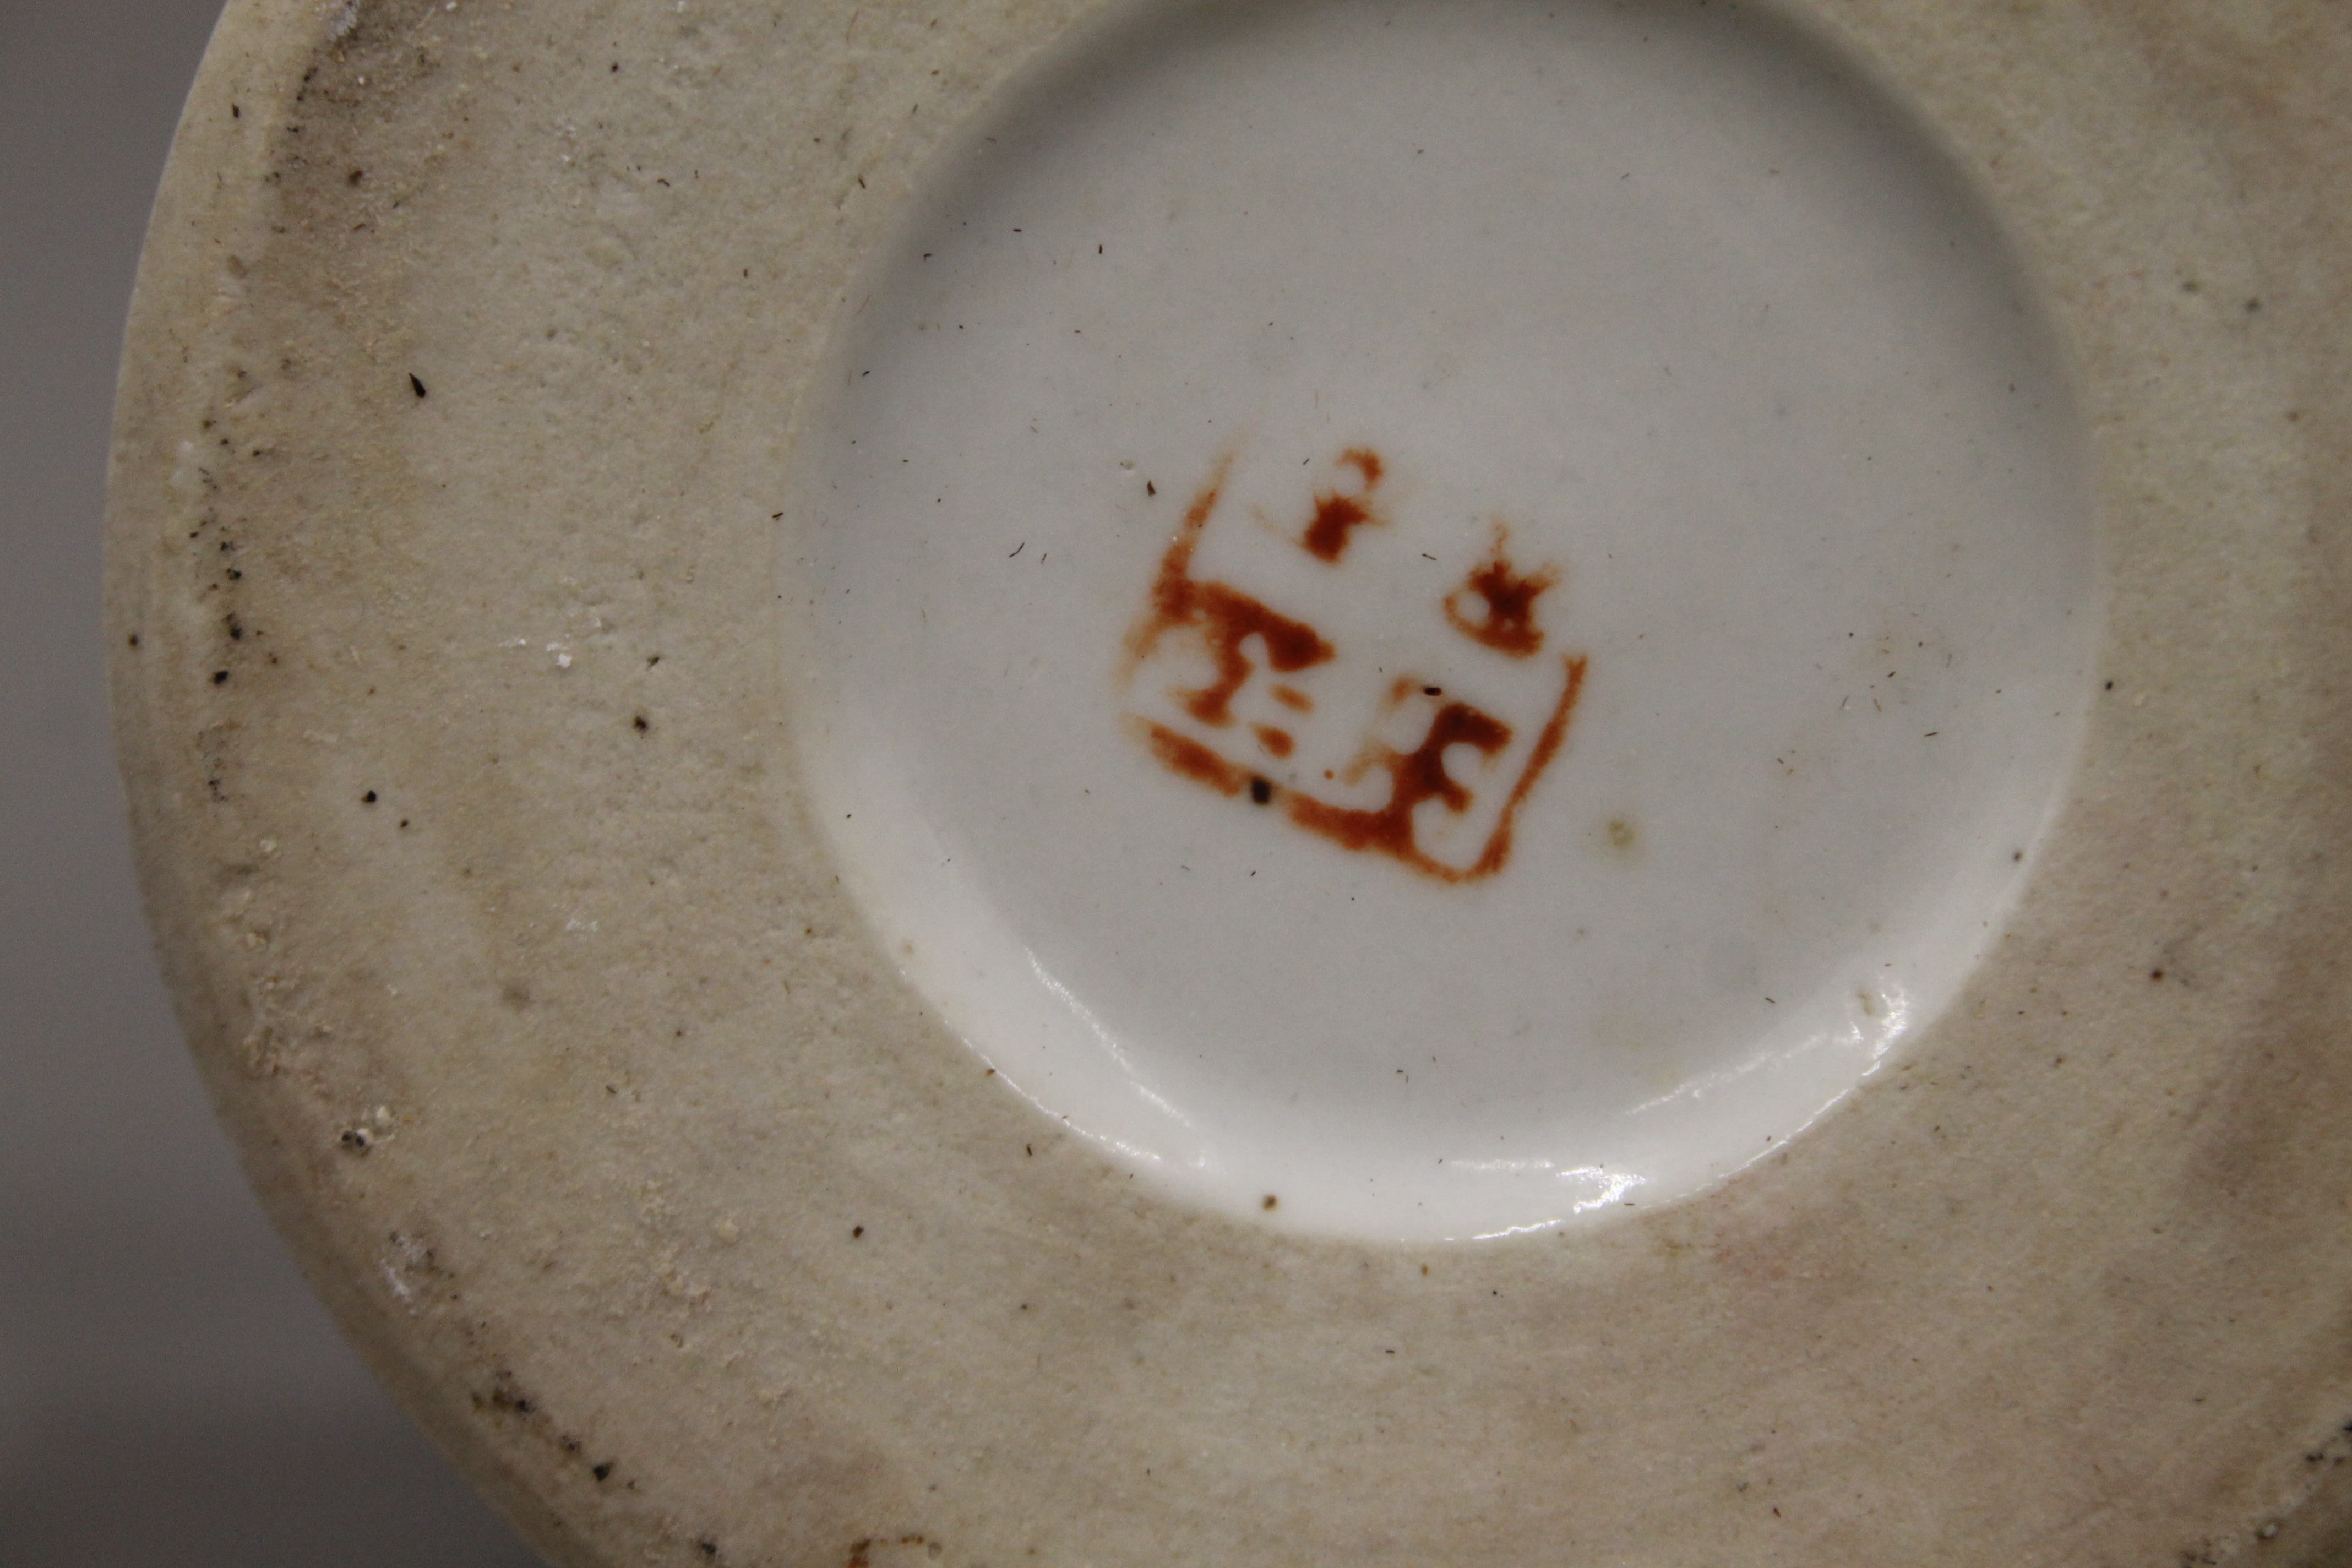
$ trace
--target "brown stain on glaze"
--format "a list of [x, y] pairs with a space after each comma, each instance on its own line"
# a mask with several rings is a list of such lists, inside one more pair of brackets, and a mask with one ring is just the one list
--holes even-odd
[[1270, 754], [1277, 758], [1286, 758], [1291, 754], [1295, 744], [1294, 738], [1287, 732], [1271, 725], [1255, 724], [1252, 728], [1261, 746]]
[[1218, 755], [1214, 751], [1167, 727], [1146, 721], [1135, 721], [1146, 742], [1159, 760], [1172, 772], [1232, 796], [1240, 795], [1252, 782], [1252, 774]]
[[1573, 657], [1564, 661], [1566, 680], [1562, 694], [1547, 721], [1478, 860], [1467, 868], [1452, 867], [1427, 856], [1418, 846], [1412, 813], [1423, 803], [1434, 798], [1456, 813], [1468, 807], [1469, 792], [1445, 772], [1444, 752], [1454, 745], [1467, 744], [1490, 756], [1507, 747], [1513, 731], [1507, 725], [1466, 703], [1450, 702], [1439, 710], [1421, 745], [1410, 753], [1390, 750], [1381, 762], [1393, 780], [1389, 802], [1379, 809], [1342, 808], [1296, 792], [1288, 794], [1288, 814], [1294, 822], [1353, 851], [1384, 854], [1444, 882], [1463, 883], [1484, 879], [1503, 868], [1511, 851], [1516, 813], [1562, 743], [1581, 689], [1587, 660]]
[[[1521, 574], [1507, 558], [1508, 530], [1498, 523], [1488, 560], [1472, 571], [1462, 585], [1445, 597], [1443, 607], [1450, 624], [1465, 636], [1508, 657], [1525, 658], [1540, 650], [1546, 637], [1535, 623], [1535, 601], [1558, 582], [1557, 573], [1549, 567], [1530, 574]], [[1462, 613], [1461, 602], [1473, 595], [1484, 604], [1484, 616], [1475, 620]]]
[[1192, 609], [1218, 668], [1218, 679], [1208, 687], [1179, 694], [1187, 710], [1204, 724], [1223, 726], [1232, 722], [1229, 702], [1255, 668], [1243, 650], [1244, 642], [1255, 636], [1265, 647], [1267, 666], [1276, 672], [1291, 673], [1330, 660], [1336, 651], [1312, 627], [1273, 612], [1260, 601], [1222, 583], [1195, 584]]
[[1312, 698], [1297, 689], [1285, 684], [1273, 684], [1269, 689], [1272, 699], [1283, 706], [1302, 713], [1312, 711], [1315, 705]]
[[1335, 650], [1310, 626], [1278, 614], [1254, 597], [1218, 581], [1202, 582], [1192, 576], [1191, 563], [1200, 535], [1215, 506], [1232, 459], [1226, 458], [1195, 499], [1163, 556], [1151, 593], [1150, 612], [1129, 634], [1127, 644], [1129, 673], [1151, 653], [1163, 635], [1185, 627], [1198, 628], [1217, 668], [1217, 678], [1210, 686], [1176, 694], [1188, 711], [1202, 723], [1220, 727], [1232, 723], [1229, 703], [1255, 668], [1242, 648], [1253, 636], [1264, 641], [1268, 667], [1278, 673], [1292, 673], [1331, 659]]
[[1162, 635], [1192, 623], [1195, 584], [1191, 574], [1192, 560], [1202, 532], [1219, 499], [1233, 462], [1230, 455], [1221, 460], [1207, 484], [1197, 493], [1161, 558], [1150, 597], [1150, 610], [1130, 631], [1127, 639], [1128, 675], [1153, 651]]
[[1336, 565], [1344, 552], [1355, 528], [1382, 521], [1364, 501], [1379, 485], [1386, 467], [1379, 453], [1366, 447], [1351, 447], [1343, 452], [1339, 460], [1344, 465], [1354, 467], [1363, 480], [1361, 489], [1353, 497], [1328, 490], [1316, 493], [1316, 515], [1300, 541], [1301, 547], [1318, 559]]

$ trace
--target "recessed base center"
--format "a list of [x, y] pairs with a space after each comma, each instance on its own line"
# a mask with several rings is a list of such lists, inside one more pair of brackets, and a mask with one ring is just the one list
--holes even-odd
[[810, 635], [803, 754], [846, 874], [908, 976], [1011, 1086], [1141, 1173], [1255, 1221], [1375, 1238], [1466, 1237], [1555, 1226], [1692, 1193], [1795, 1134], [1949, 1000], [1995, 930], [2070, 757], [2088, 672], [2096, 580], [2076, 426], [2054, 349], [1991, 219], [1925, 134], [1833, 52], [1749, 7], [1292, 1], [1140, 10], [1092, 27], [1021, 80], [932, 175], [843, 333], [801, 464], [785, 581]]

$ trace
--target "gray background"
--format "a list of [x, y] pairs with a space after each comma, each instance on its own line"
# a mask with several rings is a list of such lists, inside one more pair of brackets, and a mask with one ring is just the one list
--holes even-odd
[[0, 1568], [444, 1564], [526, 1568], [536, 1562], [459, 1482], [375, 1387], [315, 1303], [246, 1190], [183, 1051], [157, 978], [131, 879], [104, 708], [99, 613], [100, 498], [116, 357], [141, 237], [173, 126], [220, 0], [0, 0]]

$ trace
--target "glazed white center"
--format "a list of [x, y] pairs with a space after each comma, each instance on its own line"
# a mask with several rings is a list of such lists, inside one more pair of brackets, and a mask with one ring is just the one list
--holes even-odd
[[2087, 685], [2097, 585], [2077, 430], [2054, 350], [1992, 222], [1931, 142], [1838, 57], [1749, 8], [1280, 0], [1115, 16], [1034, 68], [931, 175], [887, 255], [845, 312], [835, 364], [801, 449], [784, 580], [802, 623], [807, 773], [846, 876], [908, 975], [1007, 1084], [1141, 1173], [1256, 1222], [1369, 1237], [1468, 1237], [1562, 1224], [1689, 1194], [1794, 1135], [1949, 1002], [1993, 936], [2069, 760]]

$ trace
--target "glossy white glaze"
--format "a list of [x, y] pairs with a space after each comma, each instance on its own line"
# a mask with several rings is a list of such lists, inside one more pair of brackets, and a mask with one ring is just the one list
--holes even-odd
[[[2069, 760], [2087, 690], [2096, 580], [2078, 433], [2055, 351], [1992, 224], [1936, 149], [1887, 99], [1815, 42], [1743, 12], [1508, 4], [1348, 5], [1305, 3], [1118, 16], [1058, 48], [933, 174], [900, 237], [845, 311], [831, 380], [804, 435], [784, 576], [801, 618], [802, 750], [845, 874], [903, 969], [1008, 1084], [1147, 1175], [1199, 1202], [1315, 1231], [1396, 1238], [1475, 1237], [1559, 1225], [1689, 1194], [1793, 1136], [1950, 1001], [1993, 935]], [[1451, 710], [1461, 743], [1441, 752], [1456, 794], [1375, 824], [1412, 753]]]

